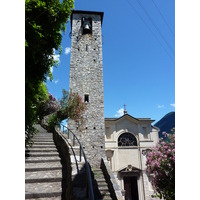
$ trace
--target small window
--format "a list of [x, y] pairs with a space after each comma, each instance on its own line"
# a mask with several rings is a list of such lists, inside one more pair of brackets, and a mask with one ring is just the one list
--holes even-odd
[[89, 102], [89, 95], [85, 94], [84, 98], [84, 102], [87, 103]]
[[88, 51], [88, 44], [86, 44], [86, 51]]

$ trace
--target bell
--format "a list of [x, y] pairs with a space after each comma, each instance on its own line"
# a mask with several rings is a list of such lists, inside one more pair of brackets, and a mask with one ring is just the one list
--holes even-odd
[[88, 24], [87, 23], [84, 28], [85, 29], [91, 30], [90, 29]]
[[88, 19], [84, 19], [83, 26], [83, 34], [87, 34], [92, 32], [91, 27], [90, 21]]

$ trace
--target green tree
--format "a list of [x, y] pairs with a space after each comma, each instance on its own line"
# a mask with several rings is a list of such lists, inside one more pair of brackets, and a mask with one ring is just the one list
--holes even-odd
[[[38, 120], [40, 118], [38, 118], [41, 114], [41, 106], [43, 106], [45, 102], [47, 102], [49, 98], [47, 88], [45, 83], [41, 81], [40, 80], [37, 87], [33, 88], [34, 91], [35, 89], [35, 95], [33, 96], [27, 97], [26, 95], [25, 107], [26, 108], [27, 108], [25, 112], [26, 112], [25, 125], [27, 127], [25, 133], [25, 144], [26, 146], [32, 143], [30, 139], [36, 131], [36, 130], [33, 126], [34, 122]], [[28, 106], [32, 105], [31, 106], [31, 107]], [[25, 94], [27, 95], [28, 93]], [[30, 93], [29, 95], [31, 95]]]
[[69, 18], [71, 11], [74, 7], [74, 0], [62, 0], [64, 1], [56, 0], [25, 0], [25, 131], [26, 145], [28, 144], [30, 139], [35, 132], [33, 125], [38, 119], [37, 111], [38, 101], [38, 95], [41, 89], [41, 82], [46, 81], [48, 76], [52, 81], [53, 77], [50, 70], [52, 66], [57, 66], [56, 62], [53, 58], [54, 51], [58, 49], [61, 54], [62, 31], [64, 32], [66, 28], [66, 24], [69, 20]]

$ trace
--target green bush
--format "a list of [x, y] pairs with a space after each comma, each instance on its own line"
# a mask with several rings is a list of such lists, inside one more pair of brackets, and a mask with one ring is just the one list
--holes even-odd
[[48, 122], [47, 130], [48, 128], [48, 131], [52, 132], [54, 130], [54, 126], [59, 123], [60, 123], [60, 119], [58, 118], [57, 113], [52, 114], [49, 118], [47, 124]]

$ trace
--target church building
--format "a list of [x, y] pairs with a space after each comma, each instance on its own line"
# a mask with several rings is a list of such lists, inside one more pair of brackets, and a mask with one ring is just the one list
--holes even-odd
[[71, 47], [70, 70], [70, 78], [69, 89], [73, 92], [77, 92], [81, 96], [85, 103], [87, 108], [85, 115], [86, 123], [83, 131], [81, 133], [73, 120], [68, 119], [68, 128], [74, 132], [81, 142], [88, 160], [91, 166], [100, 167], [100, 163], [102, 158], [109, 161], [110, 167], [120, 188], [124, 200], [148, 200], [152, 199], [153, 190], [150, 181], [151, 177], [148, 177], [145, 168], [145, 155], [142, 154], [143, 150], [149, 149], [157, 143], [159, 139], [158, 136], [159, 129], [151, 125], [155, 121], [148, 118], [136, 118], [128, 114], [126, 110], [124, 111], [124, 115], [118, 118], [104, 118], [104, 103], [103, 80], [102, 40], [101, 30], [103, 19], [103, 12], [73, 10], [71, 16]]
[[124, 115], [118, 118], [105, 118], [105, 145], [106, 157], [110, 164], [110, 166], [121, 189], [124, 199], [128, 199], [141, 200], [145, 199], [148, 200], [152, 199], [153, 189], [149, 179], [152, 177], [148, 177], [145, 168], [146, 157], [143, 155], [143, 151], [149, 149], [153, 146], [159, 141], [158, 134], [159, 129], [150, 124], [155, 121], [148, 118], [135, 118], [128, 114], [125, 109]]

